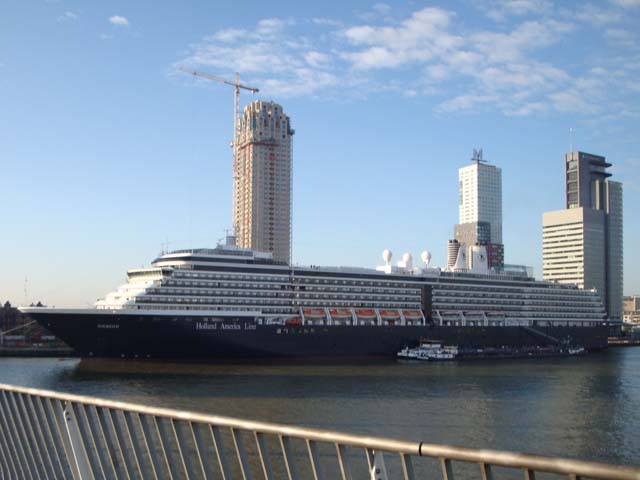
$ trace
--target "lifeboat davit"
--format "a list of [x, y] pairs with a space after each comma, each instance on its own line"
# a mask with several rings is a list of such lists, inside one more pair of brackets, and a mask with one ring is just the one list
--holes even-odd
[[350, 310], [346, 309], [331, 309], [330, 312], [331, 316], [334, 317], [338, 318], [343, 317], [351, 317], [352, 315]]
[[376, 317], [376, 315], [374, 311], [372, 310], [356, 310], [356, 314], [358, 317], [365, 318], [372, 318]]

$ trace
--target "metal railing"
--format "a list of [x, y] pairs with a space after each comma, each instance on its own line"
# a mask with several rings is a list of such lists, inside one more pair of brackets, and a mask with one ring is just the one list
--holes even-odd
[[489, 450], [478, 450], [418, 442], [402, 441], [213, 416], [0, 384], [0, 478], [84, 479], [190, 478], [253, 479], [350, 479], [442, 478], [446, 480], [457, 478], [513, 478], [514, 471], [527, 480], [534, 480], [537, 474], [555, 474], [570, 478], [623, 479], [640, 479], [640, 468], [626, 467]]

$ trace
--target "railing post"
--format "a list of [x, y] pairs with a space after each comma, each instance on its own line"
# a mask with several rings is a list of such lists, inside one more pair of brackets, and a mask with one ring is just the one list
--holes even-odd
[[84, 446], [78, 429], [78, 425], [70, 402], [65, 401], [61, 412], [71, 446], [73, 458], [80, 480], [92, 479], [94, 478]]
[[451, 460], [446, 458], [441, 458], [440, 460], [442, 471], [443, 480], [454, 480], [453, 470], [451, 462]]
[[348, 456], [348, 453], [345, 445], [336, 444], [336, 448], [338, 459], [340, 469], [343, 480], [352, 480], [352, 478]]
[[323, 480], [324, 476], [322, 468], [320, 463], [320, 459], [318, 451], [318, 446], [316, 442], [311, 440], [307, 439], [307, 447], [309, 455], [312, 470], [315, 480]]
[[493, 474], [492, 469], [490, 464], [482, 463], [480, 463], [481, 472], [482, 476], [482, 480], [493, 480]]
[[373, 465], [371, 469], [371, 480], [388, 480], [386, 468], [384, 460], [383, 452], [379, 450], [375, 450], [373, 457]]
[[272, 469], [268, 451], [265, 439], [264, 434], [258, 431], [254, 432], [254, 437], [256, 441], [257, 448], [265, 480], [273, 480], [274, 477]]
[[406, 454], [400, 454], [402, 466], [403, 473], [405, 480], [414, 480], [415, 476], [411, 456]]

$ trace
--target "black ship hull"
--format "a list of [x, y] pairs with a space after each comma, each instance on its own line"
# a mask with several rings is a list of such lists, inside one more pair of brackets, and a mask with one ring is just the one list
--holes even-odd
[[214, 321], [208, 321], [199, 316], [180, 313], [156, 315], [132, 313], [118, 313], [114, 311], [83, 313], [31, 312], [27, 313], [84, 357], [161, 358], [203, 358], [207, 359], [345, 357], [392, 357], [405, 346], [415, 346], [421, 338], [437, 339], [444, 343], [468, 348], [549, 346], [559, 342], [583, 347], [588, 350], [604, 349], [607, 345], [607, 328], [603, 326], [536, 326], [532, 328], [513, 326], [446, 326], [428, 325], [424, 326], [282, 325], [269, 325], [247, 316], [218, 318]]

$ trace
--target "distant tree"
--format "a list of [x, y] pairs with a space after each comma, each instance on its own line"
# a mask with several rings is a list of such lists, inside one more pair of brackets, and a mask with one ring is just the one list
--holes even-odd
[[11, 303], [7, 300], [4, 305], [4, 309], [6, 310], [11, 309]]
[[42, 301], [38, 301], [36, 305], [36, 307], [41, 307], [45, 306], [40, 302]]

